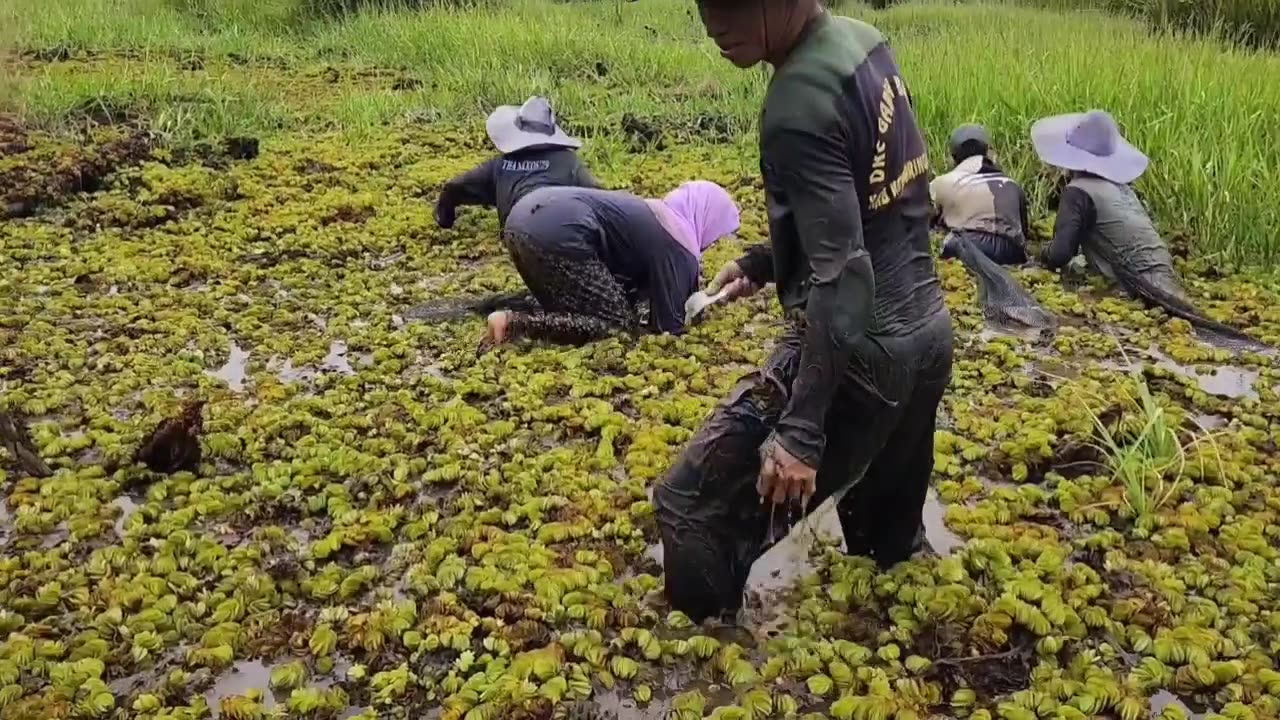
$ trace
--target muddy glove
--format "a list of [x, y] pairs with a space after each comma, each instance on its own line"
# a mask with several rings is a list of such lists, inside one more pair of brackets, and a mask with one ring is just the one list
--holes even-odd
[[729, 300], [752, 295], [760, 289], [760, 285], [754, 283], [745, 276], [740, 265], [735, 261], [729, 261], [721, 269], [707, 287], [705, 291], [708, 296], [713, 296], [719, 294], [723, 291], [724, 299]]

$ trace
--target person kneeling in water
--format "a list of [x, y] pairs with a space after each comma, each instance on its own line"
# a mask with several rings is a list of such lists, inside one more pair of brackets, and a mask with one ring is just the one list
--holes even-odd
[[542, 187], [563, 186], [601, 188], [577, 154], [581, 141], [568, 135], [557, 123], [553, 110], [545, 98], [533, 95], [521, 106], [501, 106], [492, 112], [485, 123], [491, 141], [501, 154], [448, 181], [439, 196], [435, 209], [436, 223], [445, 230], [453, 226], [458, 206], [477, 205], [496, 208], [500, 226], [504, 226], [511, 209], [526, 194]]
[[953, 132], [948, 146], [956, 168], [930, 182], [930, 189], [937, 216], [948, 233], [943, 245], [941, 258], [956, 257], [953, 238], [964, 238], [997, 264], [1015, 265], [1027, 262], [1026, 245], [1030, 232], [1026, 195], [1021, 186], [1005, 174], [990, 156], [990, 137], [981, 125], [962, 125]]
[[515, 338], [543, 339], [558, 343], [579, 344], [601, 339], [616, 331], [635, 332], [641, 328], [635, 303], [647, 297], [652, 331], [678, 334], [685, 328], [684, 302], [698, 289], [701, 254], [720, 238], [736, 232], [740, 224], [739, 208], [724, 188], [710, 181], [688, 181], [660, 200], [645, 199], [627, 192], [566, 187], [541, 188], [527, 195], [512, 208], [502, 238], [520, 275], [542, 309], [534, 312], [504, 310], [491, 313], [481, 351]]
[[1131, 184], [1147, 170], [1150, 159], [1122, 137], [1115, 119], [1103, 110], [1044, 118], [1032, 125], [1031, 136], [1035, 150], [1045, 164], [1067, 172], [1068, 182], [1060, 198], [1052, 241], [1043, 249], [1042, 262], [1051, 270], [1065, 268], [1078, 253], [1084, 255], [1087, 266], [1144, 303], [1157, 306], [1200, 329], [1214, 333], [1240, 349], [1273, 350], [1269, 346], [1225, 324], [1207, 318], [1193, 304], [1176, 272], [1173, 257]]

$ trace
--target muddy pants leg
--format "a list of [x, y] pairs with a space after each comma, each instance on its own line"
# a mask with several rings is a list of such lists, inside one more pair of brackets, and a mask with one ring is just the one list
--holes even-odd
[[[655, 488], [654, 499], [663, 542], [666, 595], [671, 604], [697, 621], [706, 617], [734, 613], [741, 607], [743, 590], [753, 564], [772, 543], [782, 539], [805, 514], [800, 508], [775, 508], [762, 504], [755, 487], [760, 468], [759, 450], [771, 433], [786, 403], [799, 359], [799, 336], [784, 337], [762, 371], [740, 383], [723, 406], [719, 407]], [[893, 425], [893, 412], [841, 398], [841, 406], [827, 419], [828, 444], [817, 479], [817, 493], [807, 510], [811, 511], [866, 469]]]
[[508, 230], [504, 235], [504, 240], [520, 275], [543, 311], [512, 313], [510, 323], [511, 337], [525, 337], [565, 344], [577, 344], [602, 339], [619, 330], [633, 332], [639, 327], [636, 315], [624, 289], [598, 257], [570, 257], [557, 254], [524, 234]]
[[663, 545], [665, 586], [668, 602], [698, 622], [707, 617], [734, 613], [741, 607], [743, 586], [763, 539], [758, 526], [759, 498], [754, 488], [760, 467], [759, 449], [771, 431], [782, 405], [769, 400], [770, 388], [756, 376], [743, 380], [700, 430], [653, 491]]
[[919, 375], [896, 425], [859, 482], [839, 501], [838, 512], [849, 553], [873, 558], [882, 569], [908, 558], [918, 550], [923, 539], [922, 513], [934, 464], [934, 437], [937, 411], [950, 380], [952, 351], [949, 317], [943, 334], [939, 328], [931, 345], [931, 360]]

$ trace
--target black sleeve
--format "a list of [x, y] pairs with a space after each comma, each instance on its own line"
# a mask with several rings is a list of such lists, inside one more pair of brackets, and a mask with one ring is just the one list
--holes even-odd
[[597, 189], [608, 189], [601, 185], [589, 170], [584, 163], [579, 162], [575, 174], [575, 180], [577, 185], [581, 187]]
[[[662, 333], [680, 334], [685, 328], [684, 304], [697, 288], [697, 268], [686, 261], [692, 259], [678, 256], [673, 253], [663, 253], [656, 258], [649, 269], [649, 304], [650, 324], [655, 331]], [[675, 248], [683, 254], [683, 249]]]
[[446, 182], [437, 202], [435, 211], [437, 223], [444, 228], [452, 227], [455, 219], [455, 210], [457, 206], [472, 205], [494, 206], [496, 202], [495, 169], [501, 158], [494, 158], [469, 171]]
[[758, 285], [764, 285], [773, 281], [774, 270], [771, 245], [767, 243], [759, 243], [748, 247], [747, 251], [736, 262], [744, 275], [752, 282]]
[[843, 137], [838, 130], [822, 134], [785, 129], [766, 139], [764, 146], [772, 171], [791, 209], [796, 230], [809, 263], [809, 284], [799, 370], [792, 387], [792, 396], [774, 431], [779, 443], [809, 467], [818, 467], [825, 447], [824, 423], [827, 411], [856, 345], [864, 339], [872, 319], [875, 281], [870, 255], [865, 249], [858, 192]]
[[1042, 253], [1042, 261], [1047, 268], [1056, 270], [1066, 266], [1079, 251], [1082, 242], [1094, 224], [1096, 216], [1093, 201], [1086, 192], [1075, 186], [1067, 186], [1063, 192], [1059, 203], [1053, 237]]
[[1022, 231], [1024, 242], [1030, 242], [1032, 238], [1032, 228], [1029, 219], [1029, 211], [1027, 197], [1025, 191], [1020, 191], [1019, 196], [1019, 209]]

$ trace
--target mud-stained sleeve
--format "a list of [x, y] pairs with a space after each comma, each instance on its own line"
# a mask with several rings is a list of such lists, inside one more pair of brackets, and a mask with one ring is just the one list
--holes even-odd
[[581, 187], [597, 189], [609, 189], [602, 186], [589, 170], [586, 165], [579, 160], [577, 166], [575, 173], [575, 180], [577, 185]]
[[1024, 190], [1019, 185], [1019, 211], [1021, 227], [1024, 243], [1030, 241], [1032, 237], [1032, 228], [1029, 219], [1029, 210], [1027, 196]]
[[1069, 186], [1063, 191], [1059, 204], [1055, 224], [1053, 237], [1042, 253], [1042, 261], [1048, 268], [1056, 270], [1066, 266], [1079, 251], [1082, 243], [1095, 222], [1095, 210], [1092, 199], [1086, 192], [1075, 186]]
[[771, 244], [767, 243], [758, 243], [748, 247], [746, 253], [735, 261], [744, 275], [752, 282], [758, 285], [764, 285], [773, 281], [774, 269]]
[[872, 319], [875, 281], [870, 255], [865, 248], [859, 198], [842, 130], [833, 130], [822, 133], [788, 129], [773, 133], [764, 144], [772, 174], [790, 208], [797, 233], [809, 263], [809, 292], [806, 304], [800, 366], [792, 388], [792, 396], [777, 425], [776, 436], [783, 446], [809, 467], [818, 467], [825, 447], [824, 419], [854, 348], [865, 335]]
[[660, 333], [681, 334], [685, 328], [684, 302], [697, 290], [697, 266], [691, 255], [687, 259], [665, 252], [656, 258], [649, 270], [650, 281], [649, 298], [650, 322], [653, 329]]
[[438, 224], [445, 228], [452, 227], [456, 215], [455, 211], [457, 206], [474, 205], [492, 206], [496, 204], [496, 167], [501, 158], [494, 158], [446, 182], [437, 201], [435, 213]]

